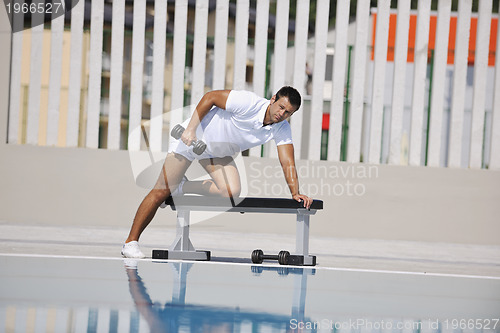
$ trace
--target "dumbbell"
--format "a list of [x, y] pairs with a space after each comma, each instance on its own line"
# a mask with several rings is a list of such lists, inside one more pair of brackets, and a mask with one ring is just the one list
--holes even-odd
[[[197, 140], [193, 142], [192, 141], [193, 151], [195, 154], [200, 155], [204, 152], [207, 146], [204, 142], [200, 140]], [[174, 127], [171, 132], [171, 136], [176, 139], [180, 139], [182, 135], [185, 130], [185, 128], [179, 124], [175, 126]]]
[[252, 262], [256, 264], [260, 264], [265, 260], [277, 260], [280, 265], [287, 265], [289, 260], [290, 254], [288, 251], [280, 251], [278, 255], [265, 255], [261, 249], [257, 249], [252, 252], [252, 257], [251, 255]]

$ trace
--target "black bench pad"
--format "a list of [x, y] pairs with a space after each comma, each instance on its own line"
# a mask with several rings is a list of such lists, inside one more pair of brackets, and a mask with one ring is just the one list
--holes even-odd
[[[170, 197], [164, 202], [174, 210], [178, 207], [207, 207], [224, 209], [239, 208], [238, 211], [247, 208], [253, 210], [262, 208], [263, 210], [272, 209], [297, 209], [304, 208], [303, 203], [293, 199], [281, 198], [263, 198], [257, 197], [235, 198], [231, 200], [228, 198], [201, 196], [179, 196], [174, 199]], [[319, 210], [323, 209], [323, 201], [319, 200], [313, 200], [310, 209], [313, 210]]]

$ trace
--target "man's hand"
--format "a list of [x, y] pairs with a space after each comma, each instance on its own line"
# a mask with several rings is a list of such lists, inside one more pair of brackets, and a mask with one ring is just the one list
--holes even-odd
[[300, 194], [296, 194], [292, 196], [294, 200], [298, 201], [299, 202], [303, 202], [304, 207], [308, 209], [309, 209], [313, 201], [313, 199], [308, 197], [308, 196]]
[[197, 140], [196, 135], [196, 131], [191, 129], [189, 126], [184, 131], [180, 139], [186, 146], [190, 146], [191, 144]]

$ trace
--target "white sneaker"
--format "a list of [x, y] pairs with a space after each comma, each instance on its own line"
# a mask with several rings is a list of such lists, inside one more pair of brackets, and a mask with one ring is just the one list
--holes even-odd
[[181, 181], [176, 189], [171, 195], [174, 196], [182, 196], [184, 194], [183, 190], [183, 186], [186, 181], [188, 181], [187, 177], [185, 176], [184, 175]]
[[123, 245], [121, 253], [123, 257], [128, 258], [136, 258], [138, 259], [145, 258], [145, 256], [140, 249], [139, 245], [137, 241], [132, 241], [128, 243], [126, 243]]

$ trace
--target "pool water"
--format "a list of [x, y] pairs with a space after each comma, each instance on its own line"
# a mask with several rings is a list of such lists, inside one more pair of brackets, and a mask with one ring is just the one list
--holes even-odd
[[291, 267], [224, 262], [185, 262], [141, 260], [124, 260], [116, 258], [95, 258], [0, 255], [0, 332], [261, 332], [500, 332], [500, 278], [339, 269]]

